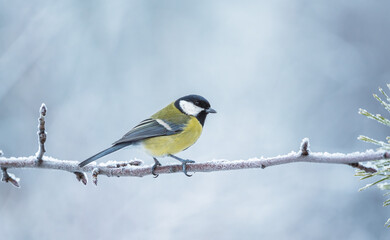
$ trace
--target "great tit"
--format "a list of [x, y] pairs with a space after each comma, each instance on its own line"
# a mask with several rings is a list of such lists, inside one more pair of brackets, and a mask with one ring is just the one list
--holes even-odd
[[194, 161], [180, 158], [174, 155], [179, 152], [185, 150], [195, 143], [200, 136], [208, 113], [216, 113], [216, 111], [210, 107], [210, 103], [204, 98], [198, 95], [189, 95], [180, 98], [170, 104], [147, 119], [141, 122], [128, 132], [120, 139], [114, 142], [112, 146], [96, 154], [80, 163], [79, 166], [82, 167], [106, 155], [130, 145], [142, 145], [146, 151], [153, 157], [155, 163], [152, 168], [152, 173], [155, 177], [159, 176], [155, 172], [156, 167], [161, 165], [156, 157], [160, 157], [169, 156], [181, 162], [183, 173], [188, 176], [186, 165], [188, 163], [194, 163]]

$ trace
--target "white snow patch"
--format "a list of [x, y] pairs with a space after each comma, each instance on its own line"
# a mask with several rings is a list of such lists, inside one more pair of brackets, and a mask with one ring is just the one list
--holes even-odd
[[119, 167], [130, 166], [138, 166], [143, 165], [144, 162], [142, 160], [135, 158], [135, 159], [127, 161], [113, 161], [111, 160], [106, 162], [102, 162], [97, 165], [97, 166], [102, 167], [114, 167], [121, 166]]

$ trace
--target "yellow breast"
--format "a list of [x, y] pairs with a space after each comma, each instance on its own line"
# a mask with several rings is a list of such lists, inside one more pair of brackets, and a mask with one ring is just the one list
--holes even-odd
[[175, 154], [182, 151], [186, 149], [195, 143], [200, 136], [202, 131], [202, 126], [196, 118], [191, 116], [191, 117], [183, 131], [179, 133], [174, 135], [155, 137], [144, 140], [143, 144], [148, 153], [154, 156], [163, 156], [171, 154]]

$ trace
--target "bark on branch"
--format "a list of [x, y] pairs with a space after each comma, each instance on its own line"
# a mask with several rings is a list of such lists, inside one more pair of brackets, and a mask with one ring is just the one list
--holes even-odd
[[[0, 155], [0, 167], [3, 173], [3, 181], [10, 182], [19, 187], [18, 179], [13, 175], [8, 173], [6, 169], [15, 168], [36, 168], [61, 170], [71, 172], [75, 174], [77, 179], [86, 185], [87, 177], [86, 172], [92, 173], [93, 182], [97, 185], [97, 179], [98, 175], [113, 176], [131, 176], [140, 177], [152, 175], [152, 165], [143, 165], [143, 161], [137, 160], [122, 162], [111, 161], [104, 163], [92, 163], [82, 168], [78, 166], [79, 161], [69, 160], [61, 160], [46, 156], [43, 156], [46, 137], [44, 117], [46, 113], [46, 107], [42, 104], [41, 111], [39, 130], [39, 148], [38, 152], [35, 156], [25, 157], [4, 157]], [[225, 160], [216, 160], [200, 163], [187, 164], [188, 171], [195, 172], [208, 172], [257, 168], [264, 168], [272, 166], [298, 162], [345, 164], [369, 172], [376, 172], [375, 169], [363, 166], [358, 162], [365, 162], [390, 158], [390, 153], [386, 152], [369, 150], [364, 152], [359, 152], [346, 154], [338, 153], [332, 153], [310, 152], [309, 147], [309, 141], [306, 137], [301, 144], [300, 151], [274, 157], [268, 157], [254, 158], [246, 160], [235, 160], [231, 161]], [[169, 164], [157, 167], [155, 174], [164, 174], [182, 172], [182, 164]], [[42, 111], [44, 106], [44, 114]]]

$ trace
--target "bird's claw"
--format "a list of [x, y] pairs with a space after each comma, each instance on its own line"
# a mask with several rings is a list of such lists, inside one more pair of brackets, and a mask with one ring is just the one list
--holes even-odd
[[161, 166], [161, 164], [155, 157], [154, 159], [155, 163], [152, 167], [152, 173], [155, 179], [156, 178], [160, 175], [158, 174], [156, 174], [155, 171], [157, 167], [157, 166]]
[[183, 172], [186, 176], [190, 177], [193, 176], [187, 173], [187, 168], [186, 164], [189, 163], [195, 163], [195, 161], [186, 159], [183, 159], [171, 154], [169, 156], [181, 162], [182, 164], [182, 168]]
[[191, 177], [192, 175], [193, 174], [188, 174], [187, 171], [187, 165], [185, 164], [190, 163], [195, 163], [195, 161], [191, 160], [186, 159], [188, 160], [184, 160], [180, 161], [182, 162], [182, 168], [183, 172], [187, 177]]

